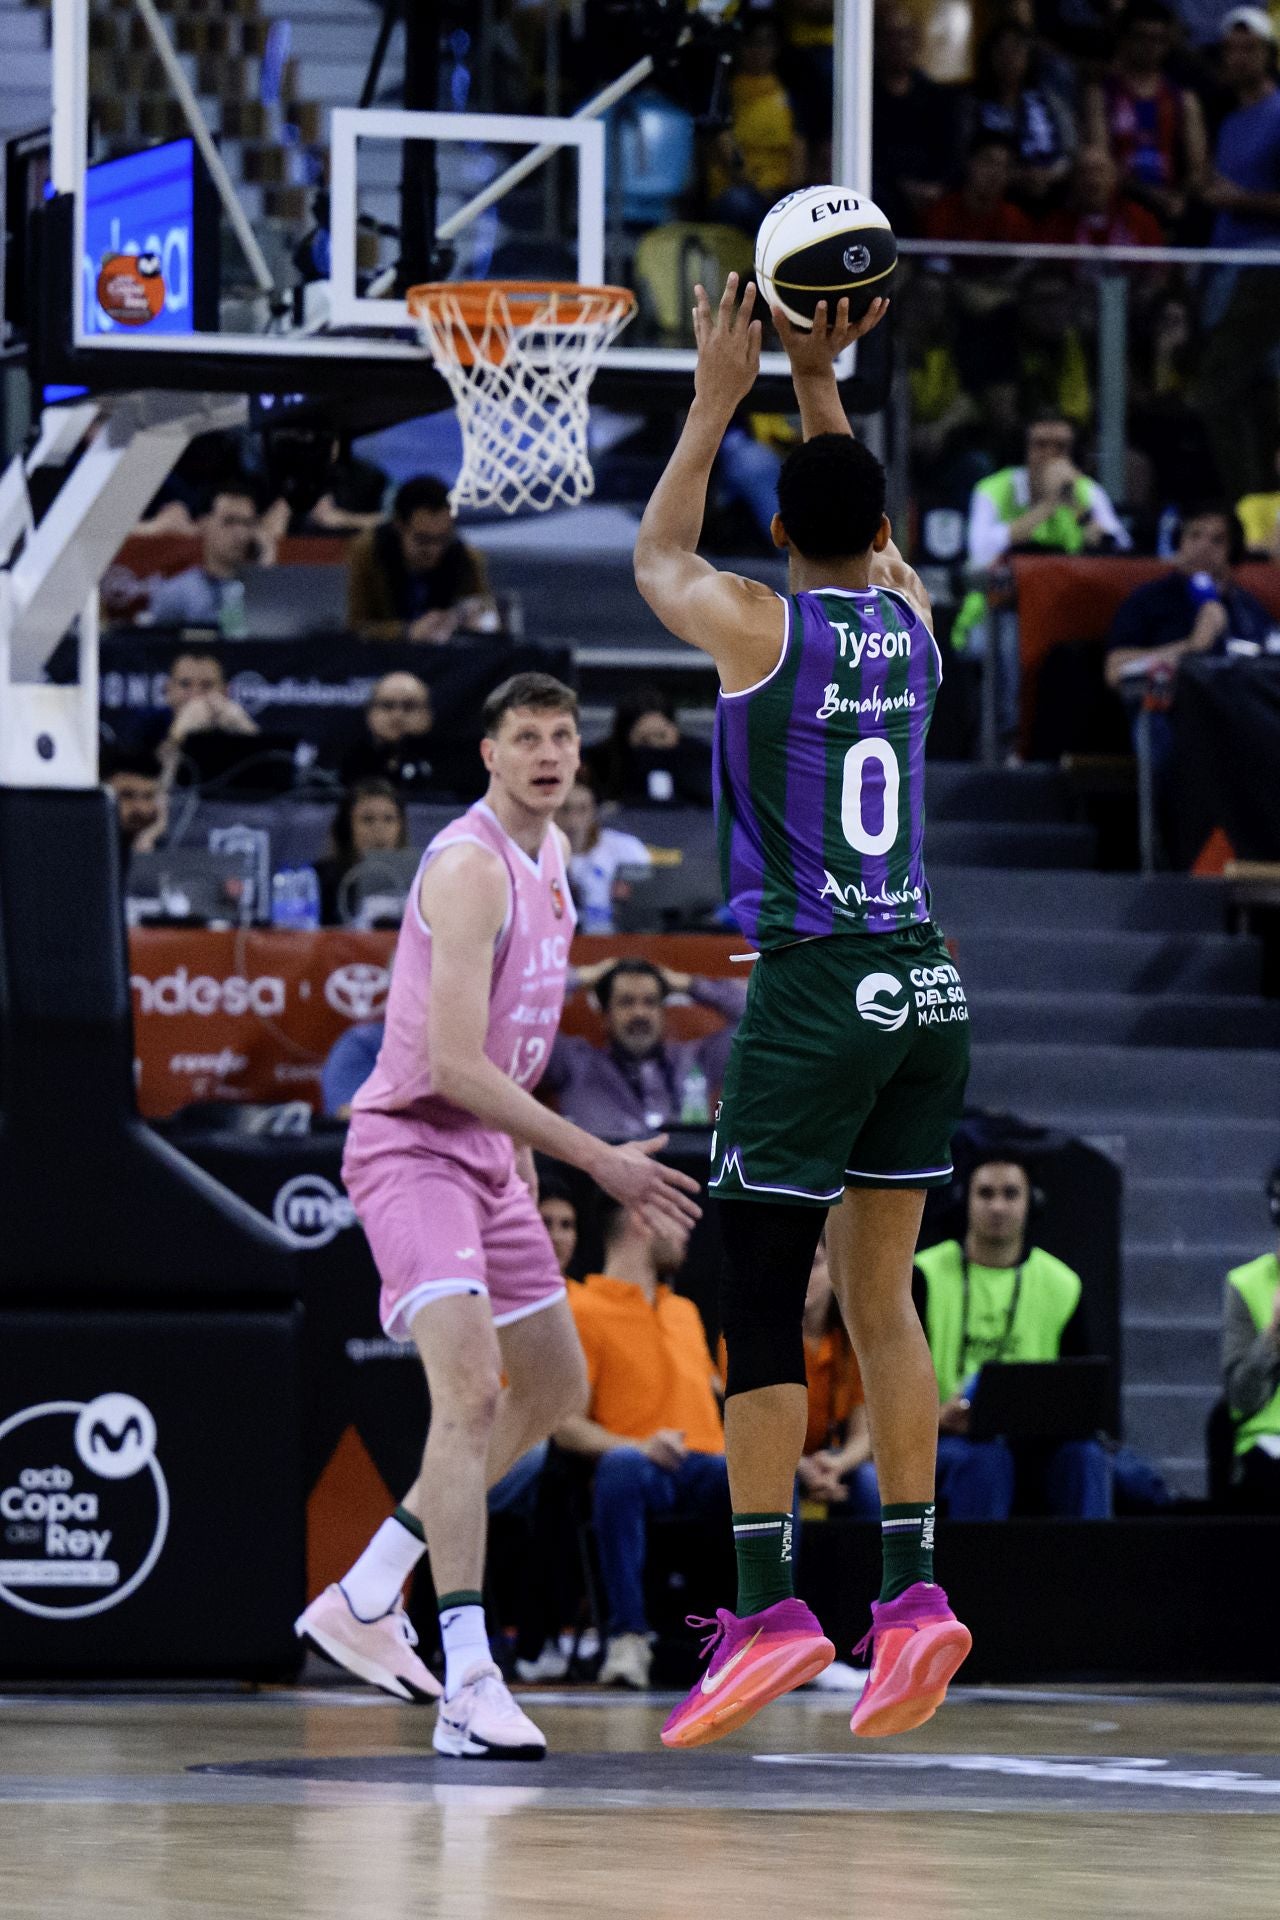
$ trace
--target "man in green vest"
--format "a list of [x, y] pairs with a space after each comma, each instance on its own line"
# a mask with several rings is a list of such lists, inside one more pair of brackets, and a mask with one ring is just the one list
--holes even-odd
[[[1224, 1319], [1223, 1366], [1226, 1395], [1236, 1426], [1232, 1502], [1251, 1512], [1280, 1513], [1280, 1259], [1274, 1251], [1231, 1271], [1227, 1277]], [[1280, 1227], [1280, 1164], [1270, 1176], [1267, 1192], [1273, 1223]]]
[[1048, 1449], [1012, 1446], [1002, 1438], [975, 1440], [968, 1437], [970, 1394], [977, 1374], [988, 1361], [1046, 1362], [1090, 1352], [1079, 1275], [1029, 1240], [1033, 1186], [1030, 1169], [1013, 1151], [996, 1146], [973, 1166], [967, 1187], [965, 1236], [917, 1253], [913, 1292], [933, 1356], [939, 1391], [938, 1487], [953, 1519], [1003, 1519], [1011, 1514], [1018, 1478], [1036, 1472], [1044, 1505], [1054, 1516], [1107, 1519], [1112, 1512], [1110, 1464], [1106, 1452], [1096, 1440], [1064, 1442]]
[[[982, 573], [996, 567], [1012, 552], [1038, 552], [1074, 555], [1129, 549], [1131, 542], [1106, 491], [1074, 465], [1075, 427], [1070, 420], [1049, 409], [1034, 416], [1026, 430], [1026, 464], [1002, 468], [977, 483], [970, 498], [967, 561], [970, 569]], [[975, 584], [963, 601], [952, 630], [952, 647], [979, 659], [994, 636], [998, 651], [998, 727], [1003, 741], [1011, 742], [1018, 725], [1021, 671], [1016, 619], [989, 614], [985, 587]]]

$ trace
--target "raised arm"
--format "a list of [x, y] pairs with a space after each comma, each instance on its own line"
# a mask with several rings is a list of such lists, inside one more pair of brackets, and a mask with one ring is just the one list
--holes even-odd
[[428, 1033], [434, 1092], [473, 1115], [484, 1125], [579, 1168], [621, 1202], [638, 1208], [653, 1225], [677, 1223], [684, 1229], [701, 1214], [693, 1198], [698, 1184], [690, 1177], [652, 1159], [666, 1142], [665, 1134], [631, 1146], [611, 1147], [546, 1108], [485, 1056], [484, 1047], [488, 1023], [494, 948], [506, 915], [509, 883], [500, 858], [484, 849], [465, 844], [445, 851], [429, 864], [420, 884], [419, 905], [433, 938]]
[[[780, 308], [774, 309], [774, 322], [789, 358], [805, 441], [823, 434], [853, 434], [841, 400], [835, 374], [835, 362], [848, 346], [870, 333], [882, 320], [890, 307], [887, 299], [874, 300], [859, 321], [850, 321], [847, 298], [838, 303], [834, 323], [829, 326], [826, 301], [817, 304], [813, 328], [808, 331], [795, 327]], [[913, 569], [906, 563], [891, 537], [882, 551], [872, 555], [871, 584], [896, 590], [910, 603], [932, 632], [933, 620], [930, 597]]]
[[769, 587], [738, 575], [719, 572], [697, 554], [710, 475], [725, 432], [757, 378], [760, 354], [760, 322], [751, 318], [756, 289], [750, 284], [737, 304], [738, 275], [730, 273], [719, 307], [713, 314], [705, 289], [697, 286], [694, 316], [698, 353], [694, 399], [675, 450], [643, 516], [634, 552], [634, 571], [639, 592], [670, 632], [711, 655], [728, 692], [752, 685], [775, 666], [783, 641], [785, 613], [777, 595]]

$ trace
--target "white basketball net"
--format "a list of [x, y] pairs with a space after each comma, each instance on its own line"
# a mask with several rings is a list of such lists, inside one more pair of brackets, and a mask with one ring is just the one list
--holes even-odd
[[595, 490], [588, 448], [588, 391], [601, 357], [631, 319], [636, 301], [626, 289], [608, 287], [535, 290], [496, 282], [484, 290], [455, 288], [445, 283], [410, 290], [409, 304], [431, 353], [453, 394], [463, 439], [464, 461], [450, 498], [453, 506], [496, 507], [507, 513], [581, 503]]

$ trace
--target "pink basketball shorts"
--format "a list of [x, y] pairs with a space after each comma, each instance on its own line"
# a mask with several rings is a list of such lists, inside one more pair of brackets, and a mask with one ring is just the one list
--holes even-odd
[[495, 1326], [505, 1326], [549, 1306], [566, 1292], [547, 1232], [528, 1189], [515, 1171], [508, 1153], [482, 1172], [430, 1148], [427, 1131], [413, 1121], [365, 1111], [352, 1124], [343, 1163], [343, 1178], [368, 1240], [381, 1280], [380, 1321], [388, 1337], [409, 1340], [412, 1318], [425, 1303], [455, 1294], [488, 1295]]

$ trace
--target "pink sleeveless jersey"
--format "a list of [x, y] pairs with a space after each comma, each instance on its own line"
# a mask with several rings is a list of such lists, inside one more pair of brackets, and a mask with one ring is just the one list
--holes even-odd
[[434, 1095], [427, 1041], [432, 941], [419, 906], [419, 882], [428, 862], [453, 845], [475, 843], [500, 856], [510, 883], [507, 916], [496, 942], [485, 1055], [520, 1086], [531, 1091], [542, 1076], [557, 1032], [564, 998], [569, 950], [576, 921], [558, 834], [549, 828], [536, 863], [509, 837], [486, 802], [480, 801], [436, 835], [426, 850], [406, 906], [395, 956], [383, 1041], [373, 1073], [354, 1099], [350, 1147], [361, 1150], [362, 1115], [393, 1116], [414, 1122], [412, 1144], [463, 1161], [471, 1170], [497, 1180], [509, 1173], [513, 1152], [509, 1136], [484, 1127], [474, 1116]]

